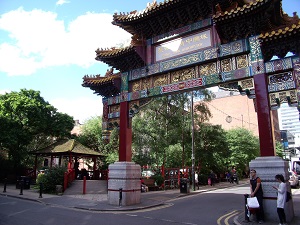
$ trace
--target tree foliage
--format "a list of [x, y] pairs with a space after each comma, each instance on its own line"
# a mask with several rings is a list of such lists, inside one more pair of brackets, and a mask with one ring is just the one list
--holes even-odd
[[259, 156], [259, 141], [258, 137], [254, 136], [252, 132], [244, 128], [236, 128], [228, 131], [226, 136], [229, 150], [230, 154], [229, 153], [228, 163], [229, 163], [236, 166], [240, 169], [244, 169], [247, 164], [253, 159], [254, 159]]
[[51, 105], [42, 98], [39, 91], [21, 89], [20, 92], [13, 92], [0, 95], [0, 122], [1, 126], [0, 133], [0, 148], [7, 151], [9, 159], [13, 161], [16, 169], [17, 166], [22, 164], [27, 157], [29, 151], [35, 150], [45, 144], [44, 140], [49, 140], [49, 141], [70, 136], [70, 132], [73, 127], [74, 122], [72, 117], [66, 114], [60, 113]]
[[198, 128], [195, 132], [195, 162], [199, 169], [206, 171], [207, 173], [211, 170], [217, 173], [223, 172], [226, 167], [226, 161], [229, 155], [228, 145], [226, 141], [226, 133], [224, 129], [222, 129], [220, 125], [213, 125], [208, 123], [204, 123], [198, 122]]
[[[167, 167], [176, 167], [191, 166], [191, 158], [192, 138], [191, 133], [192, 129], [191, 122], [191, 93], [182, 93], [176, 95], [159, 97], [153, 100], [143, 108], [141, 113], [134, 117], [133, 122], [133, 160], [142, 165], [150, 165], [157, 167], [164, 165]], [[194, 117], [195, 121], [207, 121], [211, 116], [205, 101], [210, 101], [211, 97], [209, 92], [205, 90], [198, 92], [193, 92], [194, 96], [201, 97], [202, 101], [194, 108], [195, 112]]]
[[76, 139], [82, 144], [94, 150], [95, 151], [100, 152], [103, 147], [104, 144], [102, 138], [102, 117], [93, 117], [85, 121], [85, 122], [81, 127], [81, 132]]

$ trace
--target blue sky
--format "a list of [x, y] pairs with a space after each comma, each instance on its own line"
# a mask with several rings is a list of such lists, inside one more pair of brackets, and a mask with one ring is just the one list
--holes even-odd
[[[151, 0], [64, 0], [0, 0], [0, 94], [12, 91], [18, 91], [23, 88], [36, 90], [41, 92], [41, 96], [61, 112], [69, 114], [82, 123], [89, 118], [102, 114], [102, 97], [95, 95], [90, 89], [81, 87], [83, 76], [99, 74], [104, 75], [109, 66], [95, 60], [95, 49], [100, 48], [112, 47], [130, 39], [130, 35], [123, 30], [111, 24], [114, 12], [129, 12], [133, 10], [142, 11]], [[300, 16], [300, 0], [283, 0], [283, 10], [290, 15], [296, 10]]]

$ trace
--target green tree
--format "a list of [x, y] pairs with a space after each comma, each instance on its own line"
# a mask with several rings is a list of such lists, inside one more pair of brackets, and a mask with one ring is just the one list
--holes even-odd
[[259, 156], [259, 141], [258, 137], [254, 136], [252, 132], [244, 128], [236, 128], [234, 129], [228, 130], [226, 135], [227, 139], [228, 146], [230, 154], [229, 155], [229, 161], [232, 166], [237, 166], [238, 171], [244, 170], [246, 165], [248, 165], [251, 160], [254, 159]]
[[276, 142], [275, 148], [276, 152], [276, 156], [282, 157], [282, 159], [284, 154], [283, 151], [284, 153], [284, 148], [282, 143], [277, 141]]
[[215, 173], [219, 173], [223, 172], [226, 168], [226, 162], [229, 155], [228, 145], [226, 141], [226, 133], [224, 129], [222, 129], [220, 125], [214, 125], [207, 123], [202, 123], [199, 121], [197, 125], [198, 129], [195, 132], [195, 163], [200, 169], [202, 173], [208, 173], [212, 169]]
[[36, 150], [31, 148], [41, 146], [40, 142], [46, 139], [53, 140], [53, 138], [59, 139], [60, 138], [69, 137], [74, 124], [72, 117], [66, 114], [60, 113], [51, 105], [42, 98], [39, 91], [21, 89], [20, 92], [13, 92], [2, 95], [0, 95], [0, 122], [1, 126], [0, 133], [0, 148], [8, 152], [8, 157], [14, 164], [15, 169], [20, 165], [24, 164], [24, 159], [28, 157], [28, 151]]
[[[191, 93], [182, 93], [180, 94], [156, 98], [149, 103], [141, 107], [142, 112], [136, 115], [133, 119], [132, 128], [133, 126], [133, 160], [141, 165], [151, 165], [155, 167], [163, 165], [167, 167], [172, 167], [191, 166], [191, 150], [192, 142], [191, 133], [192, 129], [191, 124], [191, 115], [190, 111], [191, 105]], [[197, 121], [206, 121], [211, 116], [208, 107], [206, 106], [206, 102], [211, 100], [210, 92], [206, 90], [195, 92], [193, 94], [201, 99], [201, 102], [194, 107], [195, 113], [194, 119]]]
[[110, 140], [109, 143], [105, 144], [103, 149], [103, 153], [105, 156], [104, 160], [104, 164], [102, 165], [103, 169], [109, 168], [108, 167], [108, 165], [113, 163], [119, 160], [119, 130], [118, 128], [114, 128], [111, 132], [110, 136]]
[[102, 138], [102, 117], [92, 117], [84, 123], [81, 127], [81, 133], [77, 136], [79, 137], [75, 137], [79, 142], [88, 147], [98, 152], [100, 152], [102, 148], [103, 150], [104, 144]]

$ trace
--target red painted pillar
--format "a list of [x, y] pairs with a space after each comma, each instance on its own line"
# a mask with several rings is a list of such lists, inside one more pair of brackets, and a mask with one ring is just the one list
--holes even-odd
[[256, 99], [257, 113], [260, 142], [260, 155], [263, 156], [275, 156], [275, 145], [273, 128], [272, 123], [272, 115], [270, 109], [269, 101], [268, 90], [267, 76], [263, 73], [264, 74], [260, 74], [254, 75], [254, 79]]
[[68, 169], [69, 172], [72, 168], [72, 155], [70, 152], [69, 156]]
[[119, 161], [125, 161], [130, 162], [131, 160], [132, 154], [131, 149], [132, 139], [132, 135], [131, 122], [128, 114], [129, 110], [129, 102], [125, 101], [120, 103], [120, 119], [119, 148]]

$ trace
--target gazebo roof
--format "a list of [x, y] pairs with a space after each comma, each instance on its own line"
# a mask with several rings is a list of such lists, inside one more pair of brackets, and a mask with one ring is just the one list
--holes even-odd
[[91, 149], [83, 145], [74, 139], [69, 139], [71, 140], [62, 140], [58, 141], [51, 145], [42, 149], [36, 151], [31, 153], [36, 155], [51, 156], [63, 156], [63, 155], [67, 156], [71, 155], [82, 156], [97, 156], [99, 157], [104, 155]]

